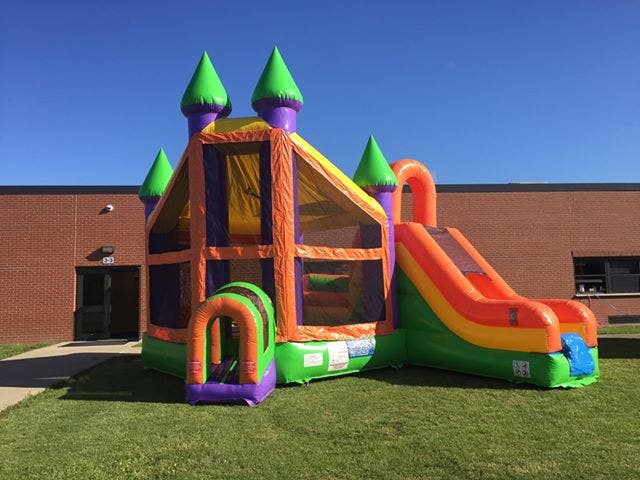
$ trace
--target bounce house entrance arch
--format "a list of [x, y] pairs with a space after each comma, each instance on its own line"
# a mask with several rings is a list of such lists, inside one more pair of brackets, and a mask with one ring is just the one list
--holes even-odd
[[216, 293], [201, 303], [194, 313], [189, 323], [187, 345], [187, 402], [192, 403], [233, 399], [241, 399], [252, 405], [261, 402], [275, 387], [274, 345], [275, 329], [273, 309], [270, 299], [261, 289], [249, 283], [235, 282], [221, 287]]
[[403, 159], [390, 165], [397, 178], [399, 188], [393, 193], [393, 213], [396, 224], [401, 222], [402, 195], [403, 185], [407, 182], [411, 188], [413, 204], [413, 216], [412, 221], [424, 225], [436, 227], [436, 191], [433, 179], [427, 168], [419, 161], [412, 159]]

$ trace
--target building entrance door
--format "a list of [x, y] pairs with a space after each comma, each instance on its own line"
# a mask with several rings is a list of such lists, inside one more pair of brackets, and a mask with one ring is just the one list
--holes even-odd
[[76, 285], [75, 340], [93, 340], [113, 338], [138, 338], [139, 300], [139, 267], [121, 267], [105, 268], [98, 267], [94, 268], [77, 268]]

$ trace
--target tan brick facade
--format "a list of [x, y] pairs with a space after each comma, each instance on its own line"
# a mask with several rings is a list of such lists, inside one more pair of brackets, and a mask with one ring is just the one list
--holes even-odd
[[[74, 333], [74, 312], [76, 301], [76, 267], [100, 266], [102, 255], [96, 251], [103, 245], [115, 245], [115, 266], [142, 266], [144, 261], [144, 209], [132, 187], [69, 187], [45, 187], [39, 189], [0, 187], [0, 343], [72, 340]], [[575, 293], [572, 256], [640, 256], [640, 189], [570, 191], [580, 188], [574, 185], [568, 190], [521, 187], [512, 192], [507, 186], [499, 186], [482, 191], [474, 186], [440, 186], [438, 196], [438, 221], [440, 226], [454, 226], [464, 234], [517, 292], [530, 297], [572, 298]], [[594, 310], [600, 323], [605, 323], [609, 316], [640, 315], [640, 295], [636, 296], [580, 299]], [[144, 330], [146, 315], [145, 270], [140, 268], [140, 333]], [[411, 198], [408, 192], [404, 197], [403, 219], [410, 218]], [[108, 203], [114, 206], [113, 212], [107, 213], [103, 209]]]

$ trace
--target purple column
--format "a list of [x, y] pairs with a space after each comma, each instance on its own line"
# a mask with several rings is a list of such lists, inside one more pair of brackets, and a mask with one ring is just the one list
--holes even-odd
[[[260, 221], [261, 237], [261, 243], [264, 245], [273, 245], [273, 239], [271, 173], [271, 159], [270, 142], [263, 142], [260, 147], [260, 158], [259, 162], [260, 176], [260, 207], [261, 217]], [[262, 273], [262, 288], [265, 292], [275, 302], [274, 258], [261, 259]]]
[[200, 132], [208, 125], [217, 119], [220, 113], [224, 110], [223, 106], [215, 104], [195, 104], [193, 105], [188, 105], [182, 108], [182, 113], [188, 118], [188, 124], [189, 138], [196, 133]]
[[392, 201], [392, 194], [396, 187], [394, 186], [389, 186], [385, 187], [377, 187], [377, 192], [372, 195], [375, 200], [381, 205], [387, 216], [389, 248], [389, 270], [392, 277], [395, 269], [395, 242], [394, 223]]
[[143, 203], [145, 208], [145, 220], [147, 220], [155, 208], [160, 199], [160, 197], [140, 197], [140, 199]]
[[297, 112], [302, 108], [302, 103], [296, 100], [288, 99], [283, 99], [268, 98], [256, 101], [253, 105], [254, 109], [262, 119], [273, 127], [282, 129], [287, 133], [292, 133], [296, 131], [297, 125]]
[[390, 286], [390, 290], [393, 309], [393, 324], [396, 329], [398, 325], [397, 298], [395, 276], [395, 236], [392, 195], [397, 187], [394, 185], [380, 186], [375, 187], [375, 193], [372, 193], [373, 198], [379, 203], [385, 212], [387, 217], [388, 231], [388, 248], [389, 260]]

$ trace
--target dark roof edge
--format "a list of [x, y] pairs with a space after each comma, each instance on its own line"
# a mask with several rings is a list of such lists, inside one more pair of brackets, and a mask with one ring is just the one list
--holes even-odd
[[[480, 193], [503, 192], [566, 192], [589, 191], [640, 191], [640, 183], [510, 183], [508, 184], [446, 184], [436, 185], [437, 192], [446, 193]], [[406, 184], [403, 191], [408, 191]]]
[[17, 195], [34, 195], [43, 194], [52, 195], [59, 194], [61, 195], [66, 194], [70, 195], [79, 194], [137, 194], [139, 187], [138, 185], [124, 185], [110, 186], [106, 185], [82, 186], [20, 186], [0, 186], [0, 195], [14, 194]]
[[[511, 183], [507, 184], [440, 184], [435, 186], [438, 193], [480, 193], [503, 192], [539, 192], [604, 191], [640, 191], [640, 183]], [[5, 194], [138, 194], [139, 185], [114, 185], [52, 186], [0, 186], [0, 195]], [[403, 191], [408, 193], [409, 187], [405, 184]]]

